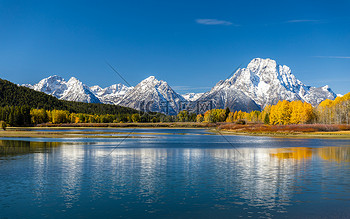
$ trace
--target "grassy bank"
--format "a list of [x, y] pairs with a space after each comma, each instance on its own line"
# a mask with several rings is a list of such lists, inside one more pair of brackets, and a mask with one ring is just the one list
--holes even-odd
[[[183, 122], [176, 122], [174, 123], [81, 123], [73, 124], [69, 123], [63, 124], [42, 124], [35, 127], [8, 127], [6, 131], [0, 131], [0, 137], [5, 137], [9, 138], [13, 137], [22, 138], [20, 137], [39, 138], [123, 138], [130, 133], [128, 132], [122, 132], [118, 131], [118, 128], [122, 129], [125, 128], [133, 129], [134, 128], [149, 128], [156, 129], [151, 133], [143, 133], [137, 132], [136, 135], [126, 136], [132, 138], [149, 138], [149, 135], [162, 135], [167, 133], [158, 133], [156, 130], [161, 128], [165, 128], [169, 129], [176, 128], [186, 129], [193, 128], [215, 128], [216, 124], [205, 123]], [[95, 129], [106, 129], [110, 128], [114, 130], [104, 131]], [[64, 129], [68, 129], [70, 130], [60, 131]], [[144, 136], [147, 135], [148, 137]]]
[[60, 127], [64, 128], [71, 127], [79, 128], [80, 127], [85, 128], [89, 127], [90, 128], [109, 128], [107, 127], [116, 128], [131, 128], [135, 127], [140, 128], [205, 128], [216, 127], [217, 125], [218, 124], [211, 123], [207, 123], [187, 122], [170, 122], [166, 123], [75, 123], [53, 124], [49, 123], [37, 125], [36, 127], [54, 127], [58, 128]]
[[275, 125], [253, 124], [242, 125], [236, 124], [230, 124], [224, 123], [217, 126], [217, 128], [222, 132], [226, 134], [249, 135], [260, 136], [283, 137], [289, 137], [312, 138], [343, 138], [350, 139], [350, 125], [337, 125], [333, 124], [329, 125], [323, 124], [310, 124], [288, 125]]
[[[350, 139], [350, 125], [325, 125], [321, 124], [295, 125], [278, 125], [248, 124], [244, 125], [229, 123], [208, 123], [180, 122], [175, 122], [173, 123], [99, 123], [93, 124], [89, 123], [67, 124], [48, 124], [32, 127], [30, 131], [26, 128], [16, 128], [12, 127], [5, 131], [0, 131], [0, 137], [22, 137], [45, 138], [124, 138], [127, 132], [118, 132], [118, 130], [110, 131], [106, 132], [102, 131], [95, 131], [92, 129], [105, 128], [150, 128], [155, 129], [154, 133], [146, 133], [149, 135], [160, 135], [165, 133], [157, 133], [156, 128], [179, 128], [183, 129], [190, 128], [210, 128], [214, 133], [220, 130], [220, 134], [237, 135], [247, 135], [258, 136], [281, 137], [318, 138], [329, 138]], [[128, 136], [131, 137], [145, 137], [146, 134], [137, 133], [137, 136]], [[61, 132], [60, 129], [72, 129], [72, 130]], [[42, 131], [42, 129], [50, 129], [47, 131]], [[80, 129], [89, 129], [83, 131]]]
[[[65, 132], [55, 131], [53, 128], [52, 131], [40, 131], [40, 129], [32, 131], [28, 131], [19, 129], [12, 129], [14, 130], [0, 131], [0, 137], [9, 138], [126, 138], [124, 137], [133, 138], [150, 138], [137, 133], [141, 136], [125, 136], [128, 132], [96, 132], [69, 131]], [[149, 133], [152, 134], [159, 134], [157, 133]]]

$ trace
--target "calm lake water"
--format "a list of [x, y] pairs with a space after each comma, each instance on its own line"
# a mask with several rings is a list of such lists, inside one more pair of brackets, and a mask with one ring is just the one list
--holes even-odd
[[235, 218], [239, 217], [268, 218], [282, 217], [295, 218], [350, 218], [350, 140], [304, 139], [288, 139], [261, 137], [214, 135], [204, 129], [90, 129], [87, 131], [106, 132], [134, 132], [132, 136], [141, 136], [146, 138], [93, 138], [71, 139], [0, 138], [0, 218], [155, 218]]

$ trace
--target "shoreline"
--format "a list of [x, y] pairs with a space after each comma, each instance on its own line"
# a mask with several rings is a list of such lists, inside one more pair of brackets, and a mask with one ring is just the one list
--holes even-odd
[[[109, 132], [87, 133], [78, 132], [74, 131], [70, 132], [56, 132], [53, 130], [52, 132], [46, 131], [24, 131], [16, 130], [12, 131], [0, 131], [0, 138], [57, 138], [62, 139], [67, 138], [65, 139], [87, 138], [152, 138], [148, 136], [142, 136], [142, 134], [136, 134], [141, 136], [124, 136], [128, 134], [128, 132], [123, 133], [117, 132], [119, 133]], [[118, 134], [122, 134], [123, 135], [118, 135]], [[103, 135], [100, 134], [105, 134]]]
[[[296, 125], [274, 126], [258, 124], [252, 124], [242, 125], [223, 123], [188, 123], [148, 123], [112, 124], [115, 125], [121, 125], [119, 126], [111, 126], [107, 123], [102, 126], [83, 126], [83, 124], [69, 126], [70, 124], [62, 127], [62, 124], [55, 126], [18, 127], [10, 127], [5, 131], [0, 131], [0, 138], [82, 138], [150, 138], [142, 135], [163, 135], [167, 133], [157, 133], [156, 129], [208, 129], [208, 132], [219, 134], [218, 133], [226, 135], [253, 136], [280, 138], [312, 138], [335, 139], [350, 139], [350, 126], [341, 126], [340, 130], [335, 129], [340, 125]], [[118, 132], [118, 129], [128, 129], [126, 128], [147, 129], [154, 129], [156, 132], [148, 133], [134, 133], [138, 136], [124, 136], [130, 132]], [[116, 129], [112, 132], [97, 131], [80, 131], [83, 129], [87, 130], [106, 129]], [[315, 129], [320, 127], [331, 130], [321, 131]], [[71, 128], [71, 131], [62, 132], [59, 130], [66, 130]], [[314, 127], [314, 131], [310, 129]]]
[[136, 128], [189, 128], [204, 128], [217, 127], [217, 124], [213, 123], [207, 123], [187, 122], [166, 122], [162, 123], [77, 123], [55, 124], [40, 124], [36, 126], [32, 127], [27, 127], [30, 128]]
[[221, 129], [221, 133], [225, 135], [230, 135], [251, 136], [269, 137], [278, 138], [311, 138], [332, 139], [350, 139], [350, 131], [342, 131], [322, 132], [296, 132], [292, 133], [276, 132], [267, 133], [267, 132], [263, 133], [243, 132], [236, 132], [236, 131]]
[[275, 125], [253, 124], [242, 125], [234, 124], [223, 124], [217, 127], [217, 128], [222, 131], [226, 134], [231, 134], [253, 136], [261, 136], [281, 138], [318, 138], [341, 139], [350, 139], [350, 125], [324, 124], [309, 124], [287, 125]]

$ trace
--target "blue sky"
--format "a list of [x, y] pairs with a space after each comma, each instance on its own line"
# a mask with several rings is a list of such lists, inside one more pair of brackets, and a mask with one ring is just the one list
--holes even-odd
[[207, 91], [220, 80], [225, 78], [241, 63], [243, 68], [255, 57], [275, 59], [279, 64], [289, 65], [297, 78], [309, 85], [316, 86], [328, 85], [337, 93], [350, 93], [350, 1], [181, 1], [61, 1], [0, 1], [0, 77], [16, 83], [35, 83], [47, 76], [56, 74], [68, 79], [73, 75], [90, 86], [97, 84], [103, 86], [124, 82], [107, 66], [106, 61], [115, 67], [130, 84], [134, 85], [151, 75], [166, 81], [179, 93]]

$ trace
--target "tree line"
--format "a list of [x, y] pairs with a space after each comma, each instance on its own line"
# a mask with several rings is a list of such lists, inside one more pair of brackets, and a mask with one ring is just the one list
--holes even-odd
[[151, 122], [155, 123], [160, 122], [173, 122], [178, 121], [177, 116], [170, 116], [159, 113], [129, 113], [103, 114], [94, 114], [78, 113], [70, 112], [67, 110], [59, 110], [55, 109], [51, 110], [39, 109], [31, 108], [26, 105], [24, 106], [10, 106], [0, 107], [0, 117], [1, 125], [18, 126], [29, 126], [38, 124], [49, 123], [53, 124], [74, 123], [110, 123], [145, 122], [143, 123]]
[[314, 107], [310, 104], [299, 100], [297, 101], [291, 101], [283, 100], [274, 105], [268, 105], [261, 111], [244, 112], [240, 111], [230, 112], [229, 108], [223, 109], [214, 109], [206, 111], [204, 114], [200, 114], [196, 116], [196, 122], [207, 122], [211, 123], [220, 122], [226, 122], [244, 124], [248, 122], [255, 123], [261, 123], [275, 125], [302, 124], [320, 123], [321, 124], [350, 124], [350, 92], [342, 97], [338, 97], [334, 100], [327, 99], [322, 102], [316, 107]]
[[319, 104], [316, 110], [316, 113], [318, 120], [319, 123], [330, 124], [350, 124], [350, 92], [345, 95], [341, 97], [338, 97], [334, 100], [330, 100], [328, 99], [324, 101]]

